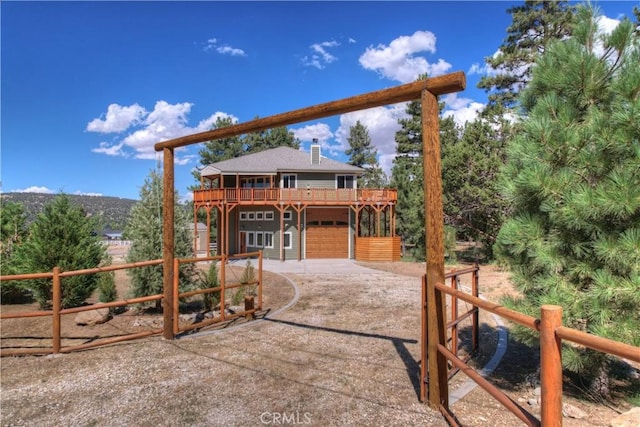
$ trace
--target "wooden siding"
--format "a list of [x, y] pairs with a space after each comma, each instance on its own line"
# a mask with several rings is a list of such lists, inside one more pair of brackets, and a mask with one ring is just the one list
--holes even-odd
[[329, 173], [298, 173], [297, 189], [304, 189], [308, 188], [317, 189], [323, 188], [328, 189], [336, 189], [336, 184], [335, 173], [327, 174]]
[[401, 244], [400, 237], [396, 236], [394, 237], [357, 237], [355, 240], [355, 257], [357, 261], [400, 261], [401, 257]]

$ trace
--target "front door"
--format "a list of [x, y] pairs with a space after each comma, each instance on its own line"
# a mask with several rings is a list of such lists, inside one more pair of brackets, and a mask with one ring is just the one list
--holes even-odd
[[246, 247], [246, 232], [242, 231], [240, 231], [239, 236], [239, 240], [240, 246], [239, 244], [240, 249], [240, 253], [243, 254], [247, 252]]

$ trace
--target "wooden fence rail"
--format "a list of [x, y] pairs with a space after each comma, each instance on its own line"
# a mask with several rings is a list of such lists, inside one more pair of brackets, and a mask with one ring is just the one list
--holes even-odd
[[[594, 350], [640, 363], [640, 348], [635, 346], [600, 337], [570, 328], [562, 326], [562, 307], [550, 305], [542, 305], [540, 320], [520, 313], [449, 287], [439, 283], [430, 284], [424, 279], [423, 284], [423, 295], [450, 295], [508, 320], [540, 332], [541, 400], [541, 416], [539, 420], [492, 384], [487, 381], [449, 350], [444, 341], [430, 340], [426, 343], [429, 356], [441, 355], [461, 370], [528, 426], [562, 426], [562, 368], [561, 349], [563, 340], [584, 346]], [[458, 424], [448, 406], [448, 401], [433, 401], [429, 395], [429, 401], [432, 406], [439, 409], [452, 425]], [[423, 323], [435, 322], [440, 329], [446, 326], [439, 321], [444, 318], [444, 313], [423, 313], [427, 316]], [[439, 381], [440, 373], [429, 371], [429, 381]], [[431, 294], [427, 287], [433, 287]], [[439, 386], [446, 388], [447, 384]]]
[[[163, 294], [150, 295], [142, 297], [126, 299], [105, 303], [96, 303], [83, 306], [61, 309], [61, 302], [62, 295], [61, 286], [61, 278], [157, 265], [163, 265], [163, 259], [99, 267], [95, 268], [62, 272], [59, 267], [54, 267], [53, 272], [0, 276], [0, 281], [46, 279], [52, 280], [52, 309], [28, 312], [10, 313], [0, 313], [0, 320], [51, 316], [52, 337], [50, 348], [32, 348], [0, 349], [0, 357], [7, 356], [48, 354], [67, 353], [115, 343], [130, 340], [142, 338], [162, 333], [163, 329], [154, 329], [102, 339], [79, 345], [62, 347], [62, 335], [61, 316], [104, 308], [122, 307], [165, 299]], [[177, 296], [174, 300], [175, 325], [177, 325], [179, 309], [177, 305], [181, 298], [218, 290], [231, 289], [251, 285], [256, 285], [258, 289], [258, 306], [249, 311], [236, 313], [233, 317], [250, 314], [262, 309], [262, 252], [234, 255], [234, 258], [258, 258], [257, 280], [245, 284], [235, 283], [227, 284], [224, 279], [225, 266], [227, 258], [219, 257], [184, 259], [175, 259], [179, 267], [180, 263], [189, 263], [222, 260], [221, 267], [221, 287], [182, 293], [178, 293], [178, 286], [177, 273], [174, 285], [174, 291]], [[202, 327], [214, 322], [202, 321], [182, 329], [182, 331]], [[233, 318], [226, 315], [226, 320]]]

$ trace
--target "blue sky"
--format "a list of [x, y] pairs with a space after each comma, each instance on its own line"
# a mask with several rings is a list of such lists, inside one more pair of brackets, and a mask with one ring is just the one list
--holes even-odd
[[[484, 67], [484, 58], [494, 54], [502, 42], [512, 18], [505, 10], [519, 2], [484, 1], [356, 2], [36, 2], [1, 1], [1, 192], [25, 191], [114, 196], [137, 199], [145, 179], [163, 158], [152, 149], [156, 142], [209, 129], [217, 117], [229, 116], [240, 122], [407, 83], [426, 71], [431, 76], [457, 71], [466, 72], [467, 90], [444, 98], [448, 111], [461, 123], [471, 119], [486, 102], [486, 94], [475, 87], [483, 73], [492, 72]], [[359, 119], [366, 126], [386, 171], [392, 165], [398, 119], [404, 115], [402, 104], [368, 110], [290, 126], [306, 151], [314, 137], [321, 141], [323, 155], [345, 162], [344, 150], [350, 127]], [[176, 152], [175, 185], [182, 198], [188, 198], [187, 187], [195, 183], [191, 171], [199, 165], [198, 144]], [[609, 27], [623, 16], [631, 16], [634, 2], [599, 2]]]

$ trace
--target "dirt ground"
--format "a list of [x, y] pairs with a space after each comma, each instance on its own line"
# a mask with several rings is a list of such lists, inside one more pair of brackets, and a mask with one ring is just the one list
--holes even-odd
[[[371, 274], [265, 274], [265, 309], [256, 320], [206, 328], [170, 342], [157, 336], [64, 355], [48, 356], [8, 357], [0, 359], [0, 421], [3, 426], [69, 425], [104, 426], [136, 425], [143, 426], [258, 426], [262, 425], [375, 426], [448, 425], [440, 415], [418, 401], [419, 380], [420, 282], [424, 263], [370, 263]], [[527, 403], [535, 397], [536, 351], [509, 339], [506, 353], [489, 379], [527, 409], [538, 414], [540, 407]], [[161, 327], [161, 316], [126, 311], [101, 326], [75, 326], [72, 315], [63, 317], [63, 345], [83, 343], [103, 337]], [[514, 426], [522, 423], [478, 387], [450, 406], [463, 426]], [[20, 346], [50, 346], [50, 327], [43, 318], [2, 321], [2, 349]], [[564, 426], [607, 426], [612, 418], [629, 407], [623, 401], [602, 406], [571, 393], [563, 400], [584, 413], [582, 419], [565, 418]], [[471, 361], [478, 368], [485, 366], [495, 353], [500, 326], [492, 316], [481, 315], [481, 350]], [[506, 274], [493, 266], [482, 266], [479, 286], [484, 297], [495, 301], [502, 293], [513, 292]], [[451, 381], [452, 394], [468, 382], [460, 372]], [[118, 276], [119, 293], [126, 292], [126, 277]], [[2, 306], [3, 313], [29, 307]], [[463, 342], [469, 327], [461, 325]]]

